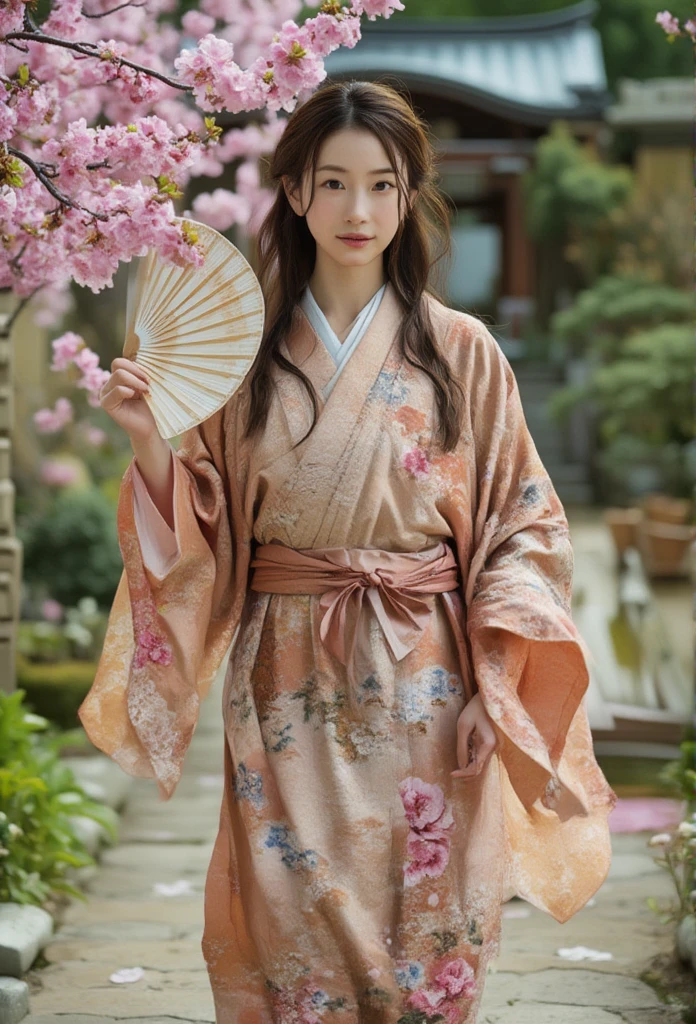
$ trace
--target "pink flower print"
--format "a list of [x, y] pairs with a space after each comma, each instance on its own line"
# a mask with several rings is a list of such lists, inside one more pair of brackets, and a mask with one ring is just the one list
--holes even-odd
[[442, 875], [449, 861], [450, 845], [448, 837], [441, 840], [423, 839], [419, 833], [411, 830], [408, 837], [407, 844], [409, 859], [404, 868], [404, 881], [406, 886], [413, 886], [426, 877], [436, 878]]
[[429, 460], [424, 450], [416, 446], [404, 453], [402, 460], [402, 464], [409, 473], [418, 479], [426, 477], [430, 471], [431, 465]]
[[399, 790], [407, 819], [412, 828], [419, 830], [424, 829], [433, 824], [442, 816], [445, 809], [445, 800], [443, 790], [436, 784], [430, 784], [417, 777], [408, 777], [400, 783]]
[[471, 998], [475, 993], [475, 975], [472, 967], [462, 958], [456, 958], [448, 963], [435, 979], [436, 983], [446, 991], [449, 998], [460, 996]]
[[415, 1009], [423, 1011], [428, 1014], [439, 1008], [448, 995], [444, 989], [419, 989], [412, 994], [408, 999], [408, 1004]]
[[136, 650], [134, 662], [139, 669], [149, 661], [166, 666], [171, 665], [173, 658], [172, 647], [162, 638], [146, 627], [137, 634], [136, 641]]
[[407, 819], [411, 827], [407, 842], [409, 860], [404, 869], [404, 885], [413, 886], [426, 877], [438, 877], [443, 873], [449, 860], [450, 844], [449, 834], [454, 824], [451, 806], [446, 806], [443, 791], [437, 784], [430, 784], [417, 777], [408, 777], [398, 786]]
[[454, 824], [453, 814], [449, 804], [438, 819], [431, 824], [422, 829], [418, 830], [420, 837], [424, 839], [440, 840], [449, 838], [449, 834]]

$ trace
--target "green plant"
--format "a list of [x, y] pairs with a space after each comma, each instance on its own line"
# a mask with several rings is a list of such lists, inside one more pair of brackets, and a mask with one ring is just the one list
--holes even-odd
[[88, 597], [80, 599], [76, 608], [62, 609], [63, 622], [47, 621], [23, 621], [19, 623], [17, 644], [19, 652], [29, 661], [40, 662], [56, 662], [68, 659], [83, 660], [93, 660], [98, 657], [102, 647], [108, 616], [100, 611], [94, 598]]
[[55, 894], [64, 893], [86, 901], [86, 896], [66, 879], [67, 870], [95, 864], [94, 860], [76, 834], [70, 818], [79, 816], [90, 818], [102, 825], [111, 841], [117, 839], [116, 818], [112, 810], [90, 799], [76, 781], [73, 772], [58, 759], [61, 748], [74, 742], [77, 734], [58, 734], [49, 730], [47, 720], [31, 713], [24, 706], [25, 691], [19, 689], [11, 695], [0, 693], [0, 901], [41, 905]]
[[57, 726], [64, 729], [74, 729], [79, 723], [77, 711], [88, 692], [95, 677], [98, 661], [68, 661], [53, 663], [33, 663], [26, 660], [22, 655], [17, 655], [17, 685], [25, 690], [27, 703], [35, 713], [44, 717]]
[[692, 445], [694, 437], [694, 416], [691, 380], [696, 349], [692, 330], [693, 299], [688, 293], [672, 287], [636, 277], [606, 276], [578, 295], [573, 307], [552, 317], [553, 327], [562, 343], [573, 353], [584, 352], [593, 368], [586, 384], [560, 389], [549, 403], [549, 414], [561, 421], [579, 404], [588, 402], [597, 414], [601, 449], [597, 460], [611, 486], [618, 483], [627, 499], [631, 497], [629, 477], [638, 464], [655, 469], [661, 482], [657, 485], [675, 495], [689, 497], [694, 483]]
[[102, 608], [110, 608], [123, 567], [118, 540], [115, 509], [106, 496], [96, 487], [55, 496], [40, 515], [18, 526], [18, 534], [24, 545], [24, 577], [27, 583], [44, 590], [63, 605], [74, 606], [85, 596], [92, 596]]
[[607, 275], [597, 279], [592, 286], [578, 293], [572, 306], [553, 315], [551, 326], [554, 334], [566, 347], [569, 354], [584, 354], [605, 362], [621, 355], [626, 340], [632, 332], [669, 324], [689, 325], [694, 313], [694, 301], [689, 293], [667, 285], [650, 281], [638, 275]]
[[558, 120], [552, 124], [549, 133], [541, 138], [536, 148], [534, 167], [525, 173], [523, 183], [526, 201], [527, 225], [533, 237], [538, 240], [565, 237], [570, 229], [594, 230], [616, 206], [625, 202], [629, 195], [633, 176], [628, 168], [603, 164], [573, 136], [567, 123]]

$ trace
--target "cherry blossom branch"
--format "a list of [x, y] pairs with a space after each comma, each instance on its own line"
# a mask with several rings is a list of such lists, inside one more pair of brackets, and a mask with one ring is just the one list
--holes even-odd
[[[7, 152], [23, 162], [30, 168], [41, 183], [54, 198], [62, 205], [84, 212], [97, 219], [104, 221], [108, 220], [109, 215], [91, 210], [75, 202], [52, 183], [48, 174], [41, 165], [23, 152], [11, 146], [6, 146]], [[43, 167], [48, 166], [44, 163]]]
[[[71, 50], [83, 56], [107, 61], [120, 67], [127, 67], [137, 72], [154, 78], [175, 89], [186, 92], [193, 92], [190, 87], [154, 69], [140, 65], [124, 57], [117, 56], [107, 49], [99, 49], [99, 44], [88, 42], [77, 42], [47, 35], [40, 30], [32, 31], [21, 30], [7, 33], [4, 37], [4, 41], [11, 43], [16, 40], [22, 40], [60, 47]], [[131, 6], [129, 3], [121, 6]], [[140, 4], [133, 6], [145, 6]]]
[[[20, 300], [9, 317], [5, 320], [0, 320], [0, 339], [5, 339], [9, 338], [14, 324], [23, 310], [40, 289], [41, 286], [37, 286], [31, 293]], [[1, 291], [6, 292], [12, 290], [4, 287]]]
[[99, 13], [89, 13], [83, 10], [81, 13], [83, 17], [91, 19], [98, 19], [114, 13], [127, 7], [142, 7], [146, 6], [145, 0], [143, 2], [137, 3], [132, 0], [125, 0], [127, 1], [109, 10]]

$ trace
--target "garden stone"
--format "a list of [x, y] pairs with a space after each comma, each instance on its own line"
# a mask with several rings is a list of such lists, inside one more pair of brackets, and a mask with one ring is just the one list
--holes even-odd
[[93, 757], [63, 757], [60, 761], [73, 771], [76, 781], [85, 791], [89, 797], [116, 810], [120, 809], [125, 803], [134, 780], [122, 770], [119, 766], [104, 755], [100, 755]]
[[40, 907], [3, 902], [0, 906], [0, 974], [18, 978], [29, 969], [39, 952], [47, 943], [53, 932], [53, 918]]
[[687, 963], [693, 960], [696, 950], [696, 915], [690, 914], [683, 918], [677, 929], [677, 950], [681, 961]]
[[101, 824], [90, 818], [78, 815], [68, 817], [72, 827], [76, 835], [84, 844], [88, 852], [91, 856], [95, 856], [98, 852], [102, 843], [110, 841], [109, 836]]
[[29, 1012], [29, 992], [27, 983], [14, 977], [1, 976], [0, 981], [0, 1023], [5, 1024], [16, 1024], [24, 1018]]

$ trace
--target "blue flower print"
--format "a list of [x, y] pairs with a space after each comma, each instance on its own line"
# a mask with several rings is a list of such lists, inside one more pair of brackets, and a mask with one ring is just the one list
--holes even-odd
[[282, 851], [281, 860], [288, 867], [295, 871], [304, 869], [315, 870], [318, 863], [318, 856], [315, 850], [307, 849], [302, 849], [298, 839], [294, 832], [286, 825], [271, 824], [265, 843], [266, 848], [277, 848]]
[[400, 961], [394, 969], [394, 974], [399, 988], [403, 989], [414, 990], [422, 984], [425, 976], [425, 972], [423, 964], [418, 961]]
[[380, 401], [391, 406], [398, 407], [405, 402], [408, 392], [407, 388], [403, 383], [397, 383], [399, 369], [392, 371], [382, 370], [368, 393], [367, 401]]
[[265, 802], [265, 797], [263, 791], [263, 778], [261, 772], [257, 770], [248, 770], [244, 762], [240, 762], [237, 771], [234, 783], [234, 795], [237, 800], [249, 800], [257, 810], [264, 806]]

